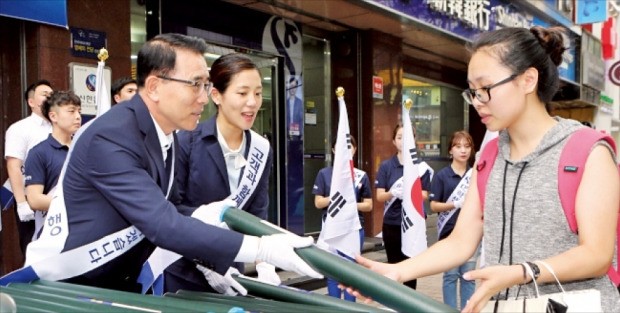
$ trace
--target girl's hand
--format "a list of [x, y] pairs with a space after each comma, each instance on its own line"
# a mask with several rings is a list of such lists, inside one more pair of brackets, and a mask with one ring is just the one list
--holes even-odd
[[[361, 265], [379, 274], [381, 274], [393, 280], [400, 282], [401, 276], [397, 268], [397, 264], [390, 264], [374, 261], [361, 256], [356, 257], [356, 262]], [[341, 289], [345, 289], [350, 294], [354, 296], [364, 303], [369, 304], [373, 302], [372, 298], [366, 296], [362, 294], [356, 289], [352, 287], [340, 284], [339, 287]]]
[[522, 282], [523, 273], [520, 265], [514, 265], [510, 266], [493, 266], [481, 269], [470, 271], [464, 274], [463, 278], [467, 280], [478, 280], [478, 287], [467, 303], [467, 304], [462, 310], [462, 312], [480, 312], [492, 296], [496, 295], [497, 293]]

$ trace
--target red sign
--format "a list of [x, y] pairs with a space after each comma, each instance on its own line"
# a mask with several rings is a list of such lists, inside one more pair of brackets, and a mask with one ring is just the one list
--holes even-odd
[[373, 98], [379, 99], [383, 99], [383, 80], [381, 77], [377, 76], [373, 76], [372, 80], [372, 84]]
[[610, 60], [614, 58], [616, 50], [617, 42], [617, 35], [615, 29], [615, 22], [614, 24], [615, 19], [611, 16], [603, 25], [601, 34], [601, 38], [603, 51], [603, 60]]
[[612, 83], [618, 86], [620, 86], [620, 61], [617, 61], [610, 67], [609, 72], [609, 78]]

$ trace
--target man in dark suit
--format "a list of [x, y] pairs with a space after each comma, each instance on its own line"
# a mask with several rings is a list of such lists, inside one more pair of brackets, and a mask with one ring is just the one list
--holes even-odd
[[[62, 182], [61, 200], [54, 199], [51, 206], [63, 202], [68, 223], [67, 237], [61, 255], [73, 249], [87, 247], [88, 253], [80, 253], [92, 267], [86, 271], [64, 281], [119, 290], [140, 291], [136, 281], [143, 264], [156, 246], [169, 250], [223, 275], [234, 262], [253, 262], [258, 258], [285, 269], [316, 277], [321, 277], [294, 253], [293, 248], [310, 245], [313, 240], [292, 235], [279, 235], [259, 237], [248, 236], [215, 226], [213, 206], [190, 207], [174, 204], [168, 200], [175, 194], [172, 170], [174, 162], [175, 129], [191, 130], [195, 128], [210, 92], [208, 68], [204, 56], [206, 45], [202, 39], [178, 34], [162, 34], [148, 41], [140, 50], [137, 62], [138, 94], [121, 106], [116, 106], [84, 127], [75, 140]], [[56, 236], [53, 225], [62, 219], [56, 218], [44, 227], [41, 243], [35, 242], [32, 250], [29, 246], [26, 264], [31, 265], [45, 259], [42, 254], [46, 237]], [[137, 236], [115, 235], [126, 229], [132, 230]], [[125, 248], [133, 240], [133, 246]]]

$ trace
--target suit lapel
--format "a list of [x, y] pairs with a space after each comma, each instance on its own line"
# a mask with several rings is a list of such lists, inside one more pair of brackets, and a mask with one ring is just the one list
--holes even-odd
[[131, 99], [138, 99], [138, 101], [131, 101], [135, 103], [134, 107], [136, 114], [136, 119], [138, 123], [138, 126], [144, 135], [144, 144], [146, 148], [151, 169], [156, 169], [151, 174], [162, 190], [164, 194], [166, 194], [168, 185], [165, 181], [167, 176], [165, 172], [165, 167], [161, 148], [153, 120], [150, 115], [148, 109], [142, 99], [138, 96]]
[[229, 182], [225, 159], [217, 138], [216, 115], [207, 121], [203, 130], [203, 136], [201, 136], [201, 140], [206, 140], [206, 145], [209, 156], [212, 160], [216, 167], [222, 179], [225, 183], [225, 187], [226, 185], [229, 189]]

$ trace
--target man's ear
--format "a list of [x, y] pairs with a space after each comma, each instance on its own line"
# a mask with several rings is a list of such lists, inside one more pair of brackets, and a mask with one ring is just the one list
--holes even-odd
[[114, 101], [117, 103], [121, 102], [120, 101], [120, 95], [116, 94], [113, 96]]
[[28, 105], [32, 108], [36, 106], [35, 105], [34, 98], [28, 98], [27, 101]]
[[53, 123], [57, 122], [58, 119], [57, 112], [51, 109], [50, 110], [48, 113], [48, 119]]
[[144, 86], [145, 95], [150, 99], [153, 101], [159, 101], [159, 97], [160, 97], [158, 88], [162, 82], [160, 81], [162, 80], [153, 75], [151, 75], [146, 78]]

